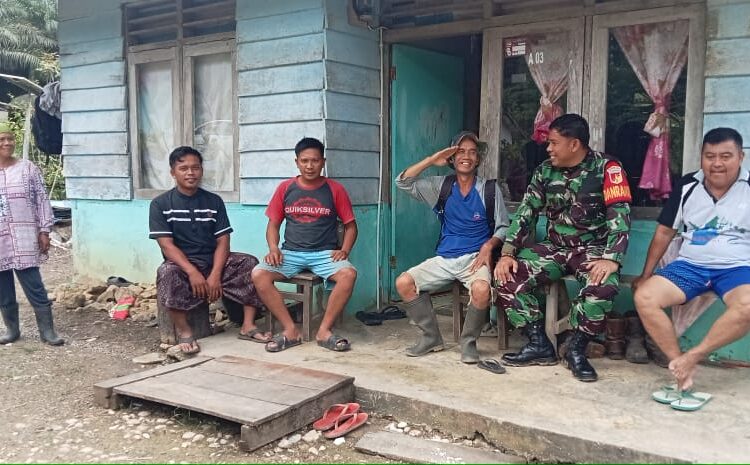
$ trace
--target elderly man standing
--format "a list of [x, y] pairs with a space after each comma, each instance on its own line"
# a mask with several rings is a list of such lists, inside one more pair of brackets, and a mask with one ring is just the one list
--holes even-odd
[[[700, 170], [684, 176], [663, 209], [658, 222], [641, 276], [634, 284], [636, 307], [647, 331], [670, 360], [669, 368], [676, 379], [680, 390], [687, 390], [692, 386], [697, 364], [713, 351], [742, 337], [750, 331], [750, 173], [743, 167], [742, 137], [735, 129], [717, 128], [707, 132], [703, 140]], [[713, 325], [706, 336], [698, 345], [682, 354], [669, 317], [663, 312], [664, 308], [683, 303], [709, 290], [716, 292], [726, 305], [726, 311]], [[683, 237], [677, 260], [654, 272], [656, 266], [674, 236], [679, 233]]]
[[[547, 150], [550, 157], [537, 168], [510, 227], [494, 274], [499, 283], [499, 307], [505, 311], [514, 327], [524, 327], [530, 341], [517, 353], [507, 353], [501, 359], [509, 366], [557, 365], [556, 349], [544, 332], [544, 316], [534, 292], [538, 287], [553, 282], [572, 272], [582, 286], [571, 307], [570, 322], [575, 331], [563, 361], [579, 381], [597, 381], [598, 375], [586, 358], [586, 349], [591, 338], [605, 331], [605, 316], [613, 307], [613, 300], [618, 292], [619, 272], [628, 243], [630, 224], [629, 216], [631, 196], [623, 168], [615, 158], [589, 149], [589, 127], [585, 119], [575, 114], [566, 114], [551, 122]], [[525, 238], [532, 232], [532, 226], [543, 211], [547, 217], [547, 239], [529, 248], [522, 248]]]
[[[475, 174], [481, 161], [477, 136], [472, 132], [464, 131], [455, 136], [450, 146], [427, 157], [403, 171], [396, 179], [396, 186], [433, 208], [441, 221], [441, 232], [435, 256], [401, 274], [396, 280], [396, 288], [404, 302], [402, 307], [422, 332], [420, 342], [406, 350], [407, 356], [420, 356], [443, 349], [443, 342], [428, 291], [440, 289], [458, 279], [470, 291], [470, 301], [461, 337], [461, 361], [465, 363], [478, 363], [480, 359], [476, 342], [487, 319], [491, 298], [491, 276], [490, 271], [493, 250], [501, 245], [509, 220], [501, 192], [494, 181], [488, 181]], [[455, 171], [455, 175], [420, 178], [420, 174], [429, 167], [450, 165]]]
[[7, 330], [4, 336], [0, 336], [0, 344], [10, 343], [20, 338], [19, 307], [16, 297], [14, 278], [14, 272], [28, 300], [34, 310], [41, 340], [49, 345], [61, 345], [65, 342], [55, 332], [53, 325], [52, 309], [39, 269], [40, 264], [46, 259], [50, 244], [49, 234], [53, 221], [53, 213], [44, 185], [41, 172], [31, 161], [14, 158], [15, 136], [8, 123], [0, 123], [0, 311]]

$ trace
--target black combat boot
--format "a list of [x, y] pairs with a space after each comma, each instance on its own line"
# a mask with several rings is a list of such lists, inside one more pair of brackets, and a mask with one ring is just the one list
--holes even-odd
[[588, 344], [592, 337], [580, 330], [576, 330], [571, 338], [570, 345], [564, 359], [564, 363], [572, 372], [574, 377], [579, 380], [585, 382], [592, 382], [597, 381], [598, 376], [595, 370], [586, 357], [586, 349]]
[[558, 361], [555, 348], [547, 336], [544, 330], [543, 321], [538, 321], [527, 324], [524, 330], [530, 341], [517, 353], [508, 353], [502, 356], [502, 360], [506, 365], [520, 367], [524, 366], [539, 365], [547, 366], [552, 365], [556, 365]]
[[18, 303], [16, 303], [7, 307], [1, 307], [0, 312], [6, 328], [6, 331], [4, 335], [0, 336], [0, 344], [7, 344], [16, 341], [20, 336], [19, 311]]

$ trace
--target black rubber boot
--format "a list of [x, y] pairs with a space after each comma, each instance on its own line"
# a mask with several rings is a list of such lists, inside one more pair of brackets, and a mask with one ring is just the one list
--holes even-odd
[[597, 381], [598, 376], [595, 370], [586, 357], [586, 348], [592, 337], [582, 331], [576, 330], [571, 338], [570, 346], [564, 358], [564, 362], [568, 369], [572, 371], [574, 377], [579, 380], [585, 382], [592, 382]]
[[482, 329], [487, 321], [489, 310], [478, 310], [472, 305], [468, 305], [460, 340], [461, 352], [461, 362], [469, 364], [474, 364], [480, 362], [480, 356], [477, 347], [477, 340], [481, 333]]
[[422, 332], [422, 336], [419, 342], [415, 345], [406, 349], [406, 355], [414, 357], [422, 356], [434, 351], [440, 351], [444, 349], [444, 345], [435, 313], [433, 309], [429, 293], [421, 293], [418, 298], [410, 302], [403, 303], [401, 307], [415, 324]]
[[539, 321], [527, 324], [524, 329], [530, 341], [517, 353], [509, 353], [502, 356], [502, 360], [506, 365], [520, 367], [524, 366], [539, 365], [547, 366], [556, 365], [558, 361], [555, 349], [545, 332], [542, 321]]
[[64, 344], [64, 340], [57, 335], [54, 330], [51, 306], [34, 308], [36, 320], [40, 335], [41, 340], [49, 345], [58, 346]]
[[645, 364], [649, 363], [648, 354], [645, 345], [645, 332], [641, 322], [638, 316], [627, 316], [627, 344], [625, 357], [629, 362], [639, 364]]
[[11, 306], [0, 308], [0, 310], [5, 325], [6, 331], [4, 335], [0, 336], [0, 344], [6, 344], [11, 343], [19, 339], [20, 335], [19, 310], [18, 304], [16, 303]]

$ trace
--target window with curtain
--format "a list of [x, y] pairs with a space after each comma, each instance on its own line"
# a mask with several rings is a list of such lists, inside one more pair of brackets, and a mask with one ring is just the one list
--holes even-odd
[[180, 0], [165, 0], [125, 7], [128, 52], [131, 136], [133, 155], [134, 188], [138, 197], [150, 198], [174, 186], [169, 172], [168, 155], [176, 146], [189, 145], [200, 151], [204, 158], [204, 175], [202, 187], [218, 193], [228, 201], [238, 200], [236, 80], [234, 30], [234, 1]]

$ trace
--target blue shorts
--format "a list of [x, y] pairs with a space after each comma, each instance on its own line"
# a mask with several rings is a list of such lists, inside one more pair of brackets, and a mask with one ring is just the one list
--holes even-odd
[[697, 296], [709, 291], [713, 291], [723, 299], [726, 293], [741, 285], [750, 284], [750, 266], [743, 266], [721, 269], [708, 268], [692, 264], [684, 260], [677, 260], [658, 270], [654, 273], [669, 280], [681, 289], [686, 294], [686, 302]]
[[347, 260], [333, 261], [331, 254], [332, 250], [307, 252], [303, 251], [293, 251], [281, 249], [283, 260], [281, 266], [277, 267], [270, 265], [262, 260], [255, 268], [279, 273], [288, 278], [293, 276], [305, 270], [308, 270], [324, 279], [326, 289], [330, 291], [334, 283], [328, 279], [343, 268], [354, 268], [352, 264]]

